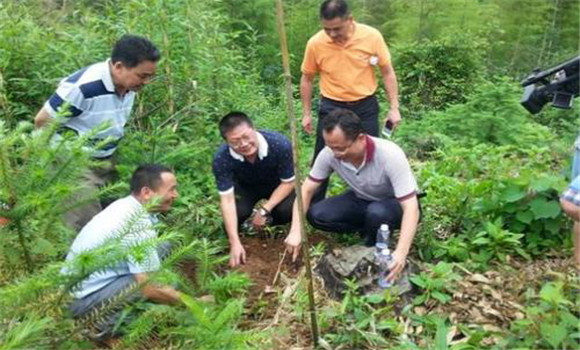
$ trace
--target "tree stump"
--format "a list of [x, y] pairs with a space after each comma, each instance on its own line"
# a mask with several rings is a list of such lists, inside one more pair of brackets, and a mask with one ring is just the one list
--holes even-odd
[[[323, 279], [326, 290], [334, 299], [341, 299], [346, 289], [346, 284], [343, 282], [348, 279], [356, 281], [359, 287], [360, 294], [375, 294], [384, 291], [377, 285], [378, 275], [378, 266], [375, 261], [375, 248], [358, 245], [333, 250], [321, 258], [315, 270], [318, 275]], [[409, 262], [400, 277], [390, 289], [399, 295], [409, 295], [412, 291], [412, 285], [408, 276], [418, 270], [416, 266]]]

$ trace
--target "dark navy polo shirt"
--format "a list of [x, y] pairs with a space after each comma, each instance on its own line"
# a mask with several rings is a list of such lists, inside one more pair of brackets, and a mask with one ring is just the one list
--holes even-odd
[[[227, 144], [223, 144], [215, 154], [213, 162], [213, 171], [220, 194], [225, 194], [232, 191], [235, 183], [247, 186], [276, 186], [281, 182], [288, 182], [294, 180], [294, 175], [292, 151], [292, 147], [290, 142], [286, 137], [279, 133], [265, 130], [258, 130], [258, 151], [259, 155], [254, 163], [239, 159], [242, 156], [234, 157], [233, 152]], [[264, 155], [265, 145], [268, 152]]]

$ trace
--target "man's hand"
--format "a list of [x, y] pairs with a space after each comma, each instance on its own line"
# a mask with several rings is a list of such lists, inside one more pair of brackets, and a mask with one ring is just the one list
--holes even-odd
[[262, 215], [257, 211], [253, 213], [251, 221], [253, 226], [254, 230], [259, 231], [267, 224], [267, 216]]
[[298, 256], [300, 252], [301, 242], [301, 235], [299, 230], [297, 231], [291, 231], [288, 235], [284, 242], [286, 246], [287, 252], [291, 254], [292, 256], [292, 262], [296, 261], [296, 259]]
[[401, 118], [400, 113], [398, 108], [393, 108], [391, 109], [390, 109], [384, 122], [383, 125], [386, 124], [387, 120], [389, 120], [392, 122], [393, 126], [393, 131], [397, 127], [401, 120]]
[[313, 131], [312, 124], [312, 119], [311, 114], [306, 114], [306, 112], [303, 116], [302, 121], [302, 125], [305, 132], [310, 135]]
[[230, 249], [230, 255], [229, 266], [231, 267], [235, 267], [241, 264], [245, 264], [246, 260], [246, 253], [244, 248], [240, 242], [237, 243], [232, 245]]
[[393, 284], [399, 277], [406, 265], [407, 254], [402, 252], [398, 250], [395, 250], [392, 255], [393, 259], [392, 263], [389, 267], [390, 272], [386, 279]]

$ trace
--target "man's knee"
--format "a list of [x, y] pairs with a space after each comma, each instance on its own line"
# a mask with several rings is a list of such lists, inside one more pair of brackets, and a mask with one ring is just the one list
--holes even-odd
[[400, 227], [401, 215], [401, 210], [393, 205], [386, 205], [380, 202], [375, 202], [370, 204], [367, 208], [366, 215], [366, 223], [373, 225], [379, 225], [383, 223], [387, 223], [392, 229]]
[[307, 219], [310, 224], [315, 227], [326, 224], [335, 221], [333, 216], [332, 211], [329, 207], [325, 205], [325, 200], [317, 203], [311, 206], [307, 213]]
[[571, 202], [567, 200], [562, 198], [561, 200], [560, 198], [560, 202], [562, 209], [566, 214], [568, 216], [577, 222], [580, 221], [580, 207]]

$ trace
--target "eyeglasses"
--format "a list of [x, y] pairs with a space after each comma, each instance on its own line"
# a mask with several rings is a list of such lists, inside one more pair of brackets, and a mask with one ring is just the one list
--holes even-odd
[[356, 139], [354, 139], [347, 145], [343, 147], [336, 147], [328, 146], [333, 152], [334, 153], [344, 153], [352, 146]]
[[233, 139], [228, 139], [227, 141], [228, 145], [235, 149], [243, 146], [251, 142], [252, 140], [252, 134], [253, 130], [249, 130], [243, 135], [237, 138]]

